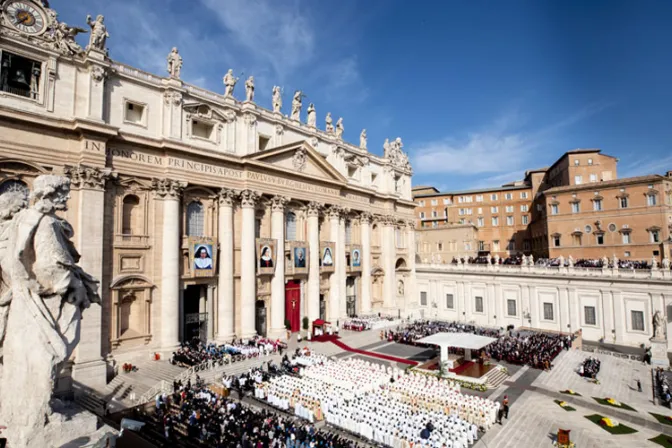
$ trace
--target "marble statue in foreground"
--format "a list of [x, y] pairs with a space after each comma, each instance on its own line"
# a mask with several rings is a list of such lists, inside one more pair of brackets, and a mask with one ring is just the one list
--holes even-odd
[[[68, 360], [79, 341], [81, 313], [93, 303], [101, 304], [97, 290], [98, 282], [76, 265], [80, 257], [71, 241], [73, 230], [69, 223], [55, 214], [66, 210], [71, 183], [63, 176], [45, 175], [35, 178], [32, 196], [35, 205], [12, 214], [11, 223], [3, 216], [0, 260], [4, 296], [6, 325], [2, 344], [3, 356], [3, 367], [0, 385], [2, 393], [0, 404], [0, 424], [7, 427], [6, 432], [10, 446], [29, 448], [51, 446], [56, 433], [72, 433], [66, 417], [53, 411], [50, 403], [55, 380], [64, 362]], [[26, 205], [15, 198], [12, 202], [15, 210]]]

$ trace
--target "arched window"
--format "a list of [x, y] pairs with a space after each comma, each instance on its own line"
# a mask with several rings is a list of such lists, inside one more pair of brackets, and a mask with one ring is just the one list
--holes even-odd
[[352, 225], [351, 221], [347, 220], [345, 223], [345, 244], [348, 245], [352, 244]]
[[199, 202], [194, 201], [189, 204], [187, 208], [187, 232], [186, 232], [188, 236], [204, 236], [204, 209], [203, 205]]
[[0, 195], [9, 192], [18, 191], [23, 193], [27, 198], [29, 194], [29, 190], [27, 184], [19, 180], [12, 179], [0, 184]]
[[296, 241], [296, 215], [292, 212], [286, 213], [285, 224], [286, 225], [285, 232], [285, 236], [286, 240], [291, 241]]
[[122, 223], [122, 234], [127, 235], [137, 234], [141, 233], [139, 226], [139, 217], [140, 201], [138, 197], [134, 195], [128, 195], [123, 198]]

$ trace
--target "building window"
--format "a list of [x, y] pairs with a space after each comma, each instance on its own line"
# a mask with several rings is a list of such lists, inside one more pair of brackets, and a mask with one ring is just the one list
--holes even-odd
[[498, 199], [498, 195], [496, 194], [491, 194], [490, 196], [490, 200], [492, 201], [496, 201]]
[[443, 199], [443, 204], [446, 205], [451, 205], [451, 203], [452, 203], [450, 199]]
[[483, 195], [476, 195], [476, 202], [483, 202]]
[[572, 202], [571, 205], [572, 213], [579, 213], [580, 211], [580, 203], [578, 202]]
[[438, 222], [434, 221], [432, 223], [432, 228], [437, 228], [438, 226]]
[[427, 306], [427, 292], [423, 291], [420, 294], [420, 301], [421, 306]]
[[551, 214], [553, 215], [557, 215], [559, 212], [559, 206], [556, 204], [552, 204], [551, 207]]
[[552, 303], [543, 303], [543, 310], [544, 320], [548, 320], [550, 321], [554, 320], [554, 316], [553, 305]]
[[483, 227], [484, 225], [484, 218], [482, 217], [478, 217], [477, 220], [477, 227]]
[[514, 224], [514, 217], [512, 216], [507, 216], [506, 219], [507, 226], [513, 226]]
[[657, 198], [655, 194], [648, 194], [647, 197], [647, 205], [649, 206], [653, 206], [657, 205]]
[[434, 199], [432, 200], [431, 201], [431, 205], [434, 206], [438, 205], [438, 200]]
[[580, 175], [576, 175], [575, 178], [575, 185], [578, 185], [582, 184], [582, 176]]
[[286, 213], [285, 222], [285, 236], [286, 240], [291, 241], [295, 241], [297, 237], [296, 234], [296, 215], [292, 212]]
[[454, 309], [454, 298], [453, 294], [446, 294], [446, 308], [450, 309]]
[[526, 192], [521, 192], [520, 194], [520, 198], [523, 199], [527, 199], [528, 197], [528, 193]]
[[656, 229], [652, 229], [654, 230], [650, 230], [650, 238], [652, 243], [659, 243], [660, 241], [660, 231]]
[[590, 182], [592, 183], [597, 182], [597, 175], [595, 174], [590, 174]]
[[608, 226], [608, 230], [611, 232], [617, 231], [616, 230], [617, 228], [615, 224], [614, 223], [610, 223]]
[[27, 184], [22, 181], [14, 179], [10, 179], [0, 184], [0, 195], [9, 192], [18, 192], [24, 195], [25, 198], [28, 199], [30, 192]]
[[493, 217], [491, 218], [492, 222], [492, 226], [496, 226], [500, 225], [498, 223], [498, 217]]
[[619, 204], [620, 208], [625, 209], [623, 208], [628, 208], [628, 197], [620, 197], [619, 200]]
[[41, 63], [3, 50], [0, 65], [0, 91], [6, 92], [15, 95], [36, 100], [38, 99], [41, 74]]
[[352, 225], [351, 221], [347, 220], [345, 223], [345, 244], [348, 245], [352, 244]]
[[529, 206], [527, 205], [521, 205], [520, 207], [520, 211], [525, 213], [529, 211]]
[[432, 213], [432, 218], [436, 218], [438, 216], [437, 211], [433, 210]]
[[631, 313], [632, 330], [635, 331], [645, 331], [644, 320], [644, 313], [641, 311], [636, 311], [632, 310]]
[[423, 207], [425, 206], [425, 202], [424, 200], [420, 200], [419, 202], [419, 206]]
[[622, 244], [631, 244], [631, 236], [629, 232], [627, 233], [623, 233], [622, 236]]
[[421, 219], [425, 219], [425, 212], [420, 212], [420, 217]]
[[140, 125], [145, 125], [145, 106], [140, 104], [127, 101], [125, 110], [124, 119], [127, 122]]
[[139, 217], [140, 201], [138, 197], [134, 195], [129, 195], [123, 198], [122, 235], [131, 235], [139, 233], [138, 224]]
[[596, 308], [593, 306], [585, 306], [584, 309], [584, 317], [585, 325], [596, 325]]
[[515, 251], [516, 249], [515, 240], [511, 240], [508, 242], [507, 249], [509, 251]]
[[630, 251], [625, 251], [624, 253], [624, 257], [630, 257], [631, 255]]
[[483, 209], [484, 208], [480, 207], [477, 209], [477, 213], [480, 215], [484, 214], [483, 213]]
[[494, 206], [492, 207], [491, 208], [491, 213], [498, 213], [498, 207]]
[[507, 299], [507, 315], [510, 316], [517, 316], [517, 315], [516, 304], [517, 306], [516, 300], [511, 299]]
[[194, 201], [189, 204], [187, 208], [187, 236], [204, 236], [204, 206], [199, 202]]
[[464, 247], [466, 251], [470, 251], [472, 250], [471, 247], [471, 243], [469, 242], [464, 242]]
[[[258, 137], [258, 150], [261, 151], [266, 150], [271, 140], [270, 136], [260, 135]], [[357, 170], [355, 168], [354, 173], [350, 174], [350, 168], [348, 168], [348, 172], [350, 178], [355, 176]]]
[[573, 243], [574, 246], [581, 246], [582, 244], [582, 235], [577, 233], [572, 235]]
[[593, 202], [593, 207], [594, 211], [602, 211], [602, 200], [600, 199], [594, 199]]
[[506, 193], [505, 195], [505, 199], [508, 200], [512, 200], [512, 193]]
[[514, 207], [512, 206], [506, 206], [505, 209], [506, 212], [509, 213], [513, 213], [514, 211]]
[[560, 247], [561, 244], [560, 237], [559, 235], [555, 235], [554, 237], [553, 235], [554, 247]]
[[593, 160], [594, 159], [590, 158], [588, 160], [588, 165], [593, 165]]
[[479, 296], [476, 296], [475, 299], [475, 312], [482, 313], [484, 312], [483, 303], [483, 297]]
[[211, 140], [213, 139], [214, 124], [206, 123], [201, 121], [193, 120], [192, 123], [192, 135], [195, 137]]
[[574, 159], [574, 165], [577, 166], [581, 163], [580, 162], [579, 159]]
[[597, 233], [595, 234], [596, 238], [596, 241], [597, 245], [604, 245], [604, 234], [602, 233]]
[[483, 241], [478, 241], [478, 250], [480, 251], [484, 251], [485, 249], [485, 242]]
[[527, 215], [522, 215], [521, 220], [522, 218], [522, 224], [524, 225], [528, 225], [529, 221], [529, 216]]
[[498, 252], [500, 249], [500, 247], [499, 240], [494, 240], [493, 243], [493, 250], [494, 252]]

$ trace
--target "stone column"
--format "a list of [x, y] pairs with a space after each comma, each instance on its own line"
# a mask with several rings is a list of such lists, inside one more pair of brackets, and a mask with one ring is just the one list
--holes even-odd
[[394, 308], [396, 304], [395, 271], [395, 256], [396, 252], [395, 229], [395, 223], [392, 216], [385, 216], [381, 219], [382, 229], [381, 241], [382, 251], [382, 263], [385, 273], [383, 287], [384, 308], [389, 311]]
[[309, 202], [306, 207], [308, 231], [309, 255], [309, 272], [306, 314], [311, 322], [319, 317], [319, 301], [320, 283], [319, 254], [319, 212], [322, 207], [318, 202]]
[[[79, 263], [81, 267], [99, 281], [103, 280], [103, 223], [104, 219], [105, 187], [106, 180], [111, 176], [111, 171], [81, 166], [72, 168], [66, 167], [65, 172], [66, 176], [70, 178], [72, 189], [79, 192], [79, 198], [77, 215], [78, 219], [76, 239], [76, 246], [81, 256]], [[75, 381], [93, 387], [104, 387], [106, 383], [106, 365], [102, 357], [102, 317], [103, 307], [95, 304], [83, 311], [80, 330], [80, 339], [75, 352], [75, 363], [73, 369], [72, 376]], [[104, 295], [99, 287], [99, 293], [102, 299]]]
[[368, 212], [360, 213], [362, 253], [362, 267], [361, 280], [362, 278], [361, 291], [362, 295], [361, 300], [361, 314], [369, 314], [371, 311], [371, 299], [372, 295], [371, 286], [372, 281], [371, 276], [371, 230], [370, 223], [373, 216]]
[[207, 337], [208, 341], [213, 341], [215, 336], [214, 329], [214, 291], [216, 285], [212, 284], [207, 285], [206, 301], [207, 323]]
[[270, 332], [269, 337], [276, 338], [282, 337], [285, 333], [284, 322], [285, 312], [284, 308], [285, 294], [285, 250], [284, 246], [285, 240], [285, 206], [289, 198], [281, 196], [274, 196], [271, 202], [271, 237], [276, 240], [276, 248], [275, 252], [276, 258], [274, 275], [271, 281], [271, 307], [270, 314], [271, 320]]
[[217, 341], [222, 342], [230, 341], [235, 334], [234, 291], [234, 265], [233, 212], [234, 200], [236, 193], [232, 190], [224, 188], [219, 191], [219, 210], [218, 233], [220, 250], [219, 257], [218, 293], [217, 308], [218, 312]]
[[335, 265], [336, 270], [339, 275], [338, 277], [339, 285], [339, 318], [345, 316], [347, 308], [346, 300], [347, 290], [347, 276], [346, 253], [345, 226], [346, 214], [350, 211], [346, 209], [343, 209], [339, 220], [338, 235], [336, 246], [337, 259], [338, 261]]
[[103, 64], [93, 63], [89, 67], [89, 84], [88, 107], [87, 114], [89, 118], [97, 121], [102, 122], [104, 118], [104, 104], [105, 80], [108, 74], [108, 70]]
[[[416, 289], [416, 257], [415, 224], [415, 220], [409, 220], [406, 222], [407, 248], [409, 273], [405, 283], [405, 300], [404, 302], [405, 312], [408, 307], [409, 302], [413, 302], [417, 294]], [[441, 299], [445, 301], [445, 297]]]
[[341, 258], [339, 241], [340, 233], [339, 223], [342, 212], [341, 207], [333, 205], [327, 211], [330, 223], [330, 239], [335, 243], [334, 252], [334, 271], [329, 278], [329, 305], [328, 318], [335, 324], [337, 319], [339, 319], [341, 311], [340, 290], [341, 286], [340, 275], [340, 266], [345, 263], [345, 258]]
[[161, 253], [161, 314], [160, 344], [162, 351], [169, 353], [180, 344], [179, 333], [181, 317], [180, 312], [180, 253], [181, 249], [180, 238], [180, 198], [186, 183], [169, 179], [154, 179], [152, 185], [157, 197], [163, 200], [162, 232]]
[[255, 230], [256, 226], [255, 219], [255, 206], [260, 196], [258, 193], [251, 190], [245, 190], [241, 192], [242, 219], [241, 244], [241, 295], [240, 299], [241, 313], [241, 337], [246, 338], [256, 335], [255, 322], [256, 280], [256, 269]]

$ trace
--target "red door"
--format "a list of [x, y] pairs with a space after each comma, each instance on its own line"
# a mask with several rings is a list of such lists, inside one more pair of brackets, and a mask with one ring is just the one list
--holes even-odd
[[291, 280], [286, 283], [285, 290], [285, 319], [289, 321], [292, 332], [298, 332], [300, 329], [301, 320], [300, 315], [300, 281]]

